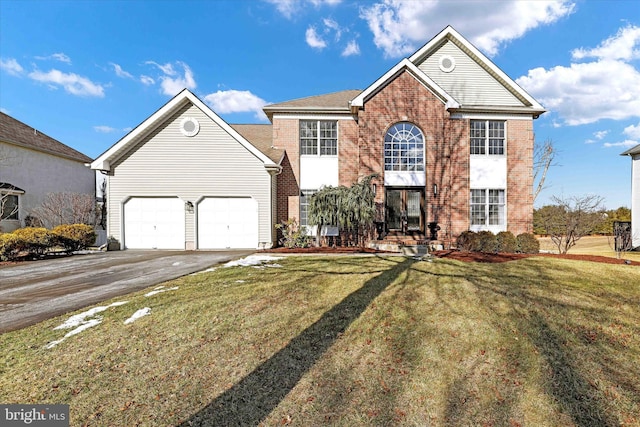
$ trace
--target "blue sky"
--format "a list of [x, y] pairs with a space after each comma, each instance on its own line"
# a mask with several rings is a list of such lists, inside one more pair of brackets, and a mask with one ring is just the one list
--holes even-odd
[[481, 1], [428, 1], [266, 0], [212, 1], [142, 0], [112, 1], [0, 0], [0, 110], [84, 153], [95, 158], [168, 101], [177, 92], [187, 86], [229, 123], [267, 123], [261, 109], [265, 104], [347, 89], [364, 89], [404, 57], [408, 56], [450, 24], [550, 111], [534, 122], [537, 140], [552, 139], [559, 152], [556, 165], [549, 171], [546, 188], [536, 201], [536, 207], [549, 202], [551, 195], [570, 197], [588, 194], [603, 195], [608, 208], [630, 205], [631, 160], [618, 154], [640, 143], [640, 2], [635, 0]]

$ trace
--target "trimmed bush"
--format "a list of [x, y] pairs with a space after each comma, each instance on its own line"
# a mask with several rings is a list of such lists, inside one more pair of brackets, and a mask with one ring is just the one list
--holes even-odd
[[94, 244], [96, 238], [96, 234], [92, 226], [84, 224], [72, 224], [70, 225], [61, 225], [54, 228], [52, 232], [56, 237], [56, 244], [62, 246], [66, 252], [71, 252], [84, 249]]
[[459, 250], [466, 251], [476, 251], [478, 237], [476, 232], [471, 231], [464, 231], [457, 237], [456, 244]]
[[535, 254], [539, 253], [540, 247], [540, 243], [533, 234], [529, 233], [523, 233], [516, 236], [517, 244], [517, 251], [521, 253], [530, 254]]
[[515, 253], [517, 250], [517, 242], [516, 238], [512, 232], [508, 231], [503, 231], [496, 234], [497, 248], [497, 252], [510, 253]]
[[27, 249], [27, 242], [22, 238], [12, 233], [5, 233], [0, 235], [0, 261], [11, 261], [16, 259], [21, 255], [19, 254]]
[[492, 232], [488, 231], [479, 231], [477, 234], [478, 238], [477, 239], [476, 251], [486, 253], [497, 253], [497, 243], [496, 236]]
[[26, 227], [28, 228], [23, 228], [13, 231], [13, 235], [24, 240], [26, 244], [25, 250], [34, 255], [41, 255], [46, 253], [50, 248], [56, 244], [56, 237], [51, 231], [40, 227]]

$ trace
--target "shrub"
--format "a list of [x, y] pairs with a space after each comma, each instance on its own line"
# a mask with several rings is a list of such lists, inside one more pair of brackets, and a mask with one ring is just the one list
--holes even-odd
[[516, 238], [512, 232], [508, 231], [503, 231], [496, 234], [497, 248], [497, 252], [511, 253], [515, 253], [517, 250], [517, 242]]
[[27, 249], [27, 244], [25, 240], [19, 236], [12, 233], [5, 233], [0, 235], [0, 261], [9, 261], [17, 259], [21, 253]]
[[477, 234], [478, 237], [476, 245], [475, 251], [486, 253], [493, 253], [497, 252], [497, 243], [496, 236], [492, 232], [488, 231], [479, 231]]
[[310, 246], [312, 242], [312, 236], [308, 235], [306, 227], [297, 225], [298, 223], [295, 218], [291, 218], [286, 221], [275, 225], [275, 228], [282, 231], [284, 237], [279, 241], [282, 245], [288, 248], [305, 248]]
[[41, 255], [46, 253], [51, 247], [55, 245], [55, 235], [50, 231], [45, 228], [37, 227], [38, 228], [26, 227], [28, 228], [23, 228], [13, 231], [13, 235], [24, 240], [26, 247], [24, 250], [28, 251], [32, 255]]
[[84, 224], [72, 224], [70, 225], [61, 225], [54, 228], [52, 232], [56, 237], [56, 244], [62, 246], [67, 252], [71, 252], [84, 249], [94, 244], [96, 238], [96, 234], [92, 226]]
[[517, 244], [517, 251], [521, 253], [530, 254], [534, 254], [539, 253], [540, 245], [539, 241], [535, 237], [532, 233], [523, 233], [516, 236]]
[[456, 241], [457, 246], [459, 250], [468, 251], [476, 251], [478, 237], [476, 232], [470, 231], [463, 231], [458, 237]]

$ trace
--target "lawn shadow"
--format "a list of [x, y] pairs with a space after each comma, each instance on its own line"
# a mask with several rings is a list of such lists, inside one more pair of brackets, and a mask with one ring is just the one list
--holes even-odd
[[379, 295], [398, 277], [416, 261], [410, 258], [399, 262], [394, 266], [368, 281], [360, 288], [352, 293], [328, 311], [318, 320], [294, 338], [283, 348], [242, 379], [184, 422], [179, 426], [242, 426], [257, 425], [268, 416], [349, 326], [352, 322], [356, 320], [375, 298]]

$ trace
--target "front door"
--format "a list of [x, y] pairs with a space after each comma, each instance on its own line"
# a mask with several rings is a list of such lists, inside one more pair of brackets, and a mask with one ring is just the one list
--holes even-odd
[[391, 188], [386, 190], [386, 223], [388, 231], [401, 233], [424, 232], [423, 206], [424, 192], [423, 188], [405, 188], [401, 189]]

